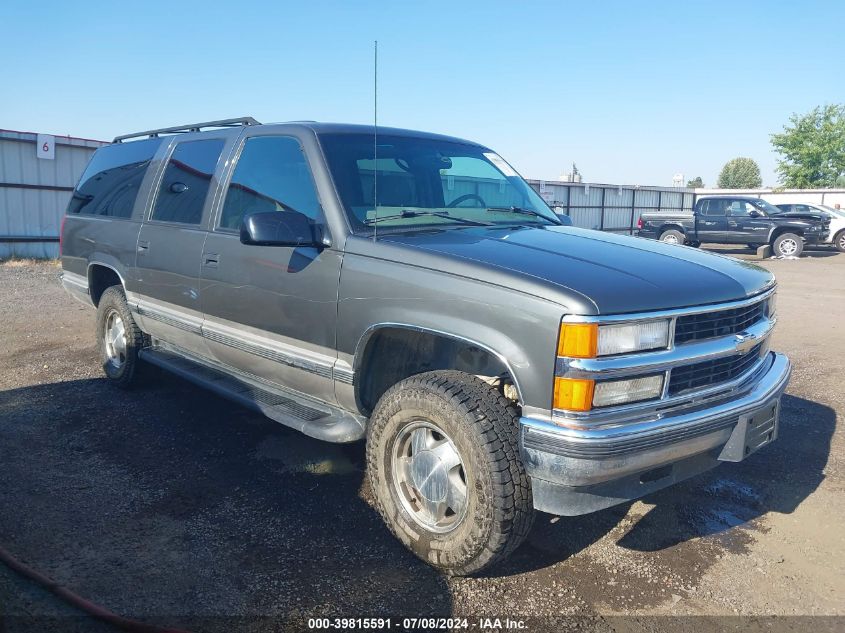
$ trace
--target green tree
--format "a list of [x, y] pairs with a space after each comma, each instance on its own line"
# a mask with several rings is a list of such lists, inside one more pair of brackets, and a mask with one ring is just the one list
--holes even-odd
[[687, 188], [703, 188], [704, 184], [702, 179], [699, 175], [697, 177], [687, 182]]
[[837, 179], [845, 173], [845, 103], [815, 108], [805, 115], [793, 114], [790, 118], [790, 125], [784, 126], [783, 133], [771, 135], [771, 141], [775, 150], [781, 157], [778, 161], [777, 171], [781, 182], [785, 187], [796, 188], [832, 187], [836, 185]]
[[757, 188], [762, 185], [762, 181], [759, 167], [753, 159], [744, 157], [738, 157], [727, 162], [722, 169], [718, 178], [718, 188], [741, 189]]

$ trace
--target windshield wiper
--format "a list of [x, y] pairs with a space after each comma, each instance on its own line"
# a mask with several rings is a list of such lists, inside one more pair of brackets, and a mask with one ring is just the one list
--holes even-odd
[[364, 224], [371, 226], [382, 221], [388, 220], [429, 216], [433, 216], [448, 219], [465, 225], [486, 226], [490, 226], [491, 223], [453, 216], [444, 211], [426, 211], [404, 210], [401, 213], [397, 214], [372, 218], [364, 220]]
[[555, 224], [562, 224], [558, 221], [556, 221], [536, 210], [517, 206], [508, 206], [506, 207], [488, 207], [487, 210], [491, 212], [507, 212], [524, 215], [532, 215]]

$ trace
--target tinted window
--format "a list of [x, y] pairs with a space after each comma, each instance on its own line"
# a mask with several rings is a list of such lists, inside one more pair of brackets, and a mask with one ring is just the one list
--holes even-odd
[[228, 188], [219, 224], [221, 228], [238, 229], [244, 215], [257, 212], [278, 211], [297, 211], [316, 221], [320, 216], [320, 206], [309, 166], [297, 140], [290, 137], [272, 136], [261, 136], [248, 139], [240, 156]]
[[199, 224], [202, 218], [203, 207], [208, 193], [215, 168], [224, 144], [223, 139], [207, 139], [209, 140], [187, 141], [178, 144], [167, 164], [158, 193], [152, 219], [162, 221], [189, 224]]
[[73, 194], [68, 207], [68, 213], [76, 213], [126, 218], [130, 217], [146, 170], [161, 142], [160, 138], [110, 145], [97, 150], [85, 170]]
[[719, 199], [709, 199], [703, 201], [701, 211], [704, 216], [724, 216], [726, 213], [726, 207], [730, 205], [731, 200]]

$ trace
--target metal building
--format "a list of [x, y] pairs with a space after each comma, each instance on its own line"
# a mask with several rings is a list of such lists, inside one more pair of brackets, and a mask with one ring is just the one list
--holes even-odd
[[64, 136], [55, 136], [0, 129], [0, 259], [12, 256], [41, 258], [58, 256], [58, 244], [60, 225], [72, 191], [94, 151], [107, 142]]
[[628, 234], [636, 234], [638, 218], [644, 213], [658, 212], [675, 213], [692, 213], [696, 198], [694, 189], [673, 187], [652, 187], [595, 183], [532, 180], [527, 178], [528, 184], [537, 191], [544, 200], [558, 212], [569, 216], [576, 227]]

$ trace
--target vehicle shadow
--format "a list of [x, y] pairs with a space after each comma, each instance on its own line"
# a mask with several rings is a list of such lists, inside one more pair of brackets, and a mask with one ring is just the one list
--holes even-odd
[[742, 544], [728, 542], [733, 529], [752, 526], [754, 520], [770, 512], [791, 513], [817, 488], [823, 479], [836, 419], [835, 411], [827, 406], [786, 394], [782, 400], [779, 436], [776, 441], [740, 463], [723, 463], [715, 469], [643, 498], [652, 507], [641, 517], [628, 515], [632, 503], [624, 504], [585, 516], [559, 518], [541, 514], [526, 544], [509, 560], [491, 571], [490, 576], [506, 576], [543, 569], [568, 558], [609, 534], [626, 516], [634, 524], [615, 542], [621, 547], [639, 551], [656, 552], [696, 538], [718, 535], [726, 547]]
[[[41, 385], [0, 392], [0, 544], [23, 561], [88, 599], [122, 615], [153, 623], [204, 631], [275, 630], [293, 624], [304, 630], [307, 618], [396, 615], [435, 616], [451, 614], [452, 600], [444, 577], [412, 556], [389, 532], [369, 503], [361, 445], [333, 445], [313, 440], [171, 376], [163, 375], [157, 385], [122, 393], [99, 378]], [[28, 595], [18, 596], [22, 614], [40, 613]], [[7, 615], [14, 615], [15, 596], [4, 599]]]
[[[97, 379], [48, 384], [0, 392], [0, 545], [77, 593], [120, 614], [150, 622], [204, 631], [272, 630], [315, 617], [395, 614], [450, 615], [453, 601], [445, 578], [407, 552], [390, 534], [373, 508], [364, 474], [362, 444], [332, 445], [310, 439], [174, 377], [163, 375], [155, 386], [124, 393]], [[625, 516], [634, 523], [616, 544], [637, 551], [658, 551], [694, 538], [730, 532], [769, 512], [792, 513], [822, 480], [837, 416], [829, 407], [787, 394], [783, 399], [779, 440], [740, 464], [730, 464], [645, 498], [653, 507], [642, 517], [631, 517], [629, 503], [586, 516], [557, 518], [541, 513], [526, 543], [486, 576], [510, 576], [550, 567], [586, 549], [616, 529]]]
[[726, 463], [702, 476], [646, 497], [644, 501], [655, 505], [617, 542], [620, 546], [640, 551], [653, 551], [670, 547], [694, 538], [727, 534], [734, 528], [753, 525], [754, 520], [770, 512], [790, 514], [822, 483], [836, 421], [836, 412], [825, 405], [786, 394], [782, 400], [779, 436], [776, 441], [740, 463]]

